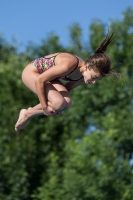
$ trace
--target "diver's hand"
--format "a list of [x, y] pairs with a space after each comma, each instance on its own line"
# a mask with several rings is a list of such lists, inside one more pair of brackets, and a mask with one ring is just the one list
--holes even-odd
[[46, 108], [43, 108], [44, 115], [48, 116], [52, 116], [56, 114], [56, 113], [51, 107], [47, 106]]
[[57, 112], [53, 115], [56, 117], [62, 114], [60, 113], [62, 112]]

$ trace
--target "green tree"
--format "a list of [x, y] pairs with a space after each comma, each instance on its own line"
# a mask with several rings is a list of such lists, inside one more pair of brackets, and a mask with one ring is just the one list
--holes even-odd
[[[133, 131], [132, 120], [133, 116], [132, 101], [133, 97], [132, 80], [132, 50], [131, 44], [133, 40], [133, 33], [132, 35], [133, 26], [132, 22], [133, 16], [133, 11], [130, 7], [124, 14], [122, 21], [111, 21], [111, 29], [116, 33], [112, 44], [107, 53], [112, 56], [113, 65], [122, 75], [121, 79], [115, 79], [112, 77], [107, 77], [103, 80], [95, 85], [87, 87], [78, 88], [73, 93], [73, 107], [68, 112], [64, 114], [66, 121], [73, 120], [69, 122], [69, 130], [70, 136], [62, 150], [65, 156], [61, 157], [55, 151], [49, 155], [51, 161], [47, 170], [47, 176], [49, 173], [49, 179], [45, 180], [46, 175], [44, 173], [42, 184], [34, 197], [41, 200], [48, 199], [81, 199], [101, 200], [112, 199], [117, 199], [128, 200], [133, 198], [133, 191], [132, 193], [133, 181], [132, 166], [129, 161], [132, 157], [133, 147]], [[92, 23], [90, 30], [90, 35], [91, 47], [89, 51], [92, 52], [96, 49], [97, 45], [102, 40], [106, 33], [106, 27], [99, 20]], [[63, 161], [62, 165], [59, 164]]]
[[[106, 26], [100, 21], [93, 21], [89, 29], [88, 41], [83, 44], [82, 37], [82, 30], [78, 24], [73, 24], [70, 28], [70, 43], [66, 48], [61, 44], [58, 36], [53, 33], [47, 38], [43, 40], [40, 46], [29, 42], [24, 53], [17, 53], [17, 48], [9, 44], [1, 37], [0, 44], [0, 83], [1, 87], [0, 94], [0, 108], [1, 112], [0, 119], [1, 126], [0, 133], [0, 199], [7, 200], [29, 200], [33, 199], [40, 200], [66, 200], [70, 199], [75, 200], [113, 200], [131, 200], [133, 196], [132, 190], [133, 182], [132, 166], [130, 162], [133, 150], [133, 138], [132, 133], [133, 129], [132, 120], [133, 115], [132, 102], [133, 97], [132, 82], [132, 54], [133, 50], [131, 45], [133, 40], [133, 10], [130, 8], [125, 11], [122, 21], [111, 21], [111, 30], [115, 31], [115, 36], [107, 52], [112, 57], [113, 65], [122, 75], [122, 79], [115, 79], [112, 77], [107, 77], [103, 80], [92, 86], [81, 86], [72, 92], [73, 104], [72, 108], [65, 112], [60, 116], [56, 118], [43, 116], [35, 118], [17, 135], [14, 130], [14, 125], [17, 119], [19, 110], [23, 107], [33, 106], [38, 103], [38, 98], [33, 95], [21, 82], [21, 73], [24, 67], [34, 58], [56, 52], [63, 51], [81, 55], [84, 59], [94, 51], [103, 39], [106, 34]], [[86, 46], [86, 43], [91, 44]]]

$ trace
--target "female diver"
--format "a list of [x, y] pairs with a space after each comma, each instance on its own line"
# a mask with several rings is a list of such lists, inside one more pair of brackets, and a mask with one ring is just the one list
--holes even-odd
[[[107, 48], [110, 43], [114, 33], [112, 33], [111, 36], [107, 35], [100, 45], [96, 50], [93, 55], [89, 56], [85, 61], [81, 58], [75, 55], [68, 53], [64, 52], [56, 53], [39, 58], [29, 63], [24, 69], [22, 73], [22, 80], [25, 85], [34, 93], [38, 96], [39, 100], [39, 104], [33, 107], [26, 109], [21, 109], [18, 120], [15, 126], [15, 130], [17, 131], [24, 128], [24, 127], [29, 121], [33, 117], [38, 115], [55, 116], [59, 115], [63, 111], [71, 107], [72, 101], [71, 97], [69, 92], [76, 87], [82, 84], [94, 84], [105, 76], [109, 74], [113, 74], [113, 75], [117, 76], [117, 72], [111, 68], [111, 59], [108, 55], [104, 54]], [[65, 79], [66, 83], [60, 82]]]

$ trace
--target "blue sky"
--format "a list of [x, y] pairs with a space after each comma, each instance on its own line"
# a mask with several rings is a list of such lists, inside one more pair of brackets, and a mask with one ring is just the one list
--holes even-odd
[[0, 32], [4, 37], [7, 41], [12, 42], [14, 36], [20, 45], [24, 47], [28, 41], [32, 41], [37, 44], [40, 44], [41, 39], [45, 39], [50, 32], [53, 31], [60, 37], [60, 42], [65, 45], [68, 41], [69, 35], [68, 27], [72, 25], [75, 22], [79, 23], [83, 31], [83, 39], [84, 41], [87, 37], [89, 26], [94, 19], [99, 19], [108, 26], [111, 19], [112, 20], [118, 19], [118, 20], [122, 19], [122, 14], [129, 6], [133, 6], [133, 0], [72, 0], [65, 0], [67, 1], [61, 0], [0, 0]]

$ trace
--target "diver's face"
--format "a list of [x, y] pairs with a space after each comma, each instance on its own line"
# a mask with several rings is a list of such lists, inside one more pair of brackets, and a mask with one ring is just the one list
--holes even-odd
[[83, 73], [84, 80], [85, 84], [95, 84], [97, 81], [102, 79], [102, 77], [99, 72], [94, 71], [93, 69], [89, 69], [89, 67], [85, 65], [84, 69], [85, 67], [85, 69]]

